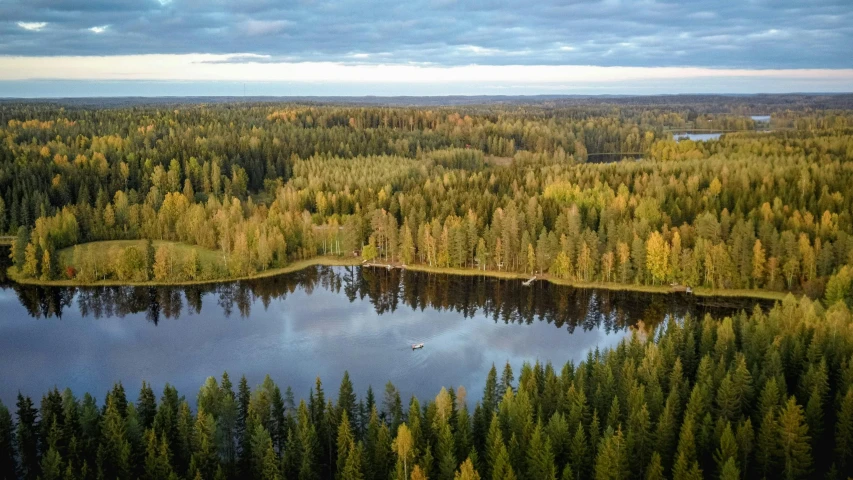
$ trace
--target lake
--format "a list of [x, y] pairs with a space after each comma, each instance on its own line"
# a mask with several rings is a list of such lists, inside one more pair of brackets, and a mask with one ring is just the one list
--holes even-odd
[[[568, 360], [579, 362], [595, 349], [614, 346], [638, 324], [655, 325], [671, 316], [727, 314], [756, 305], [754, 300], [705, 299], [684, 294], [652, 294], [571, 288], [540, 281], [527, 288], [518, 280], [428, 274], [408, 271], [352, 267], [313, 267], [294, 273], [261, 280], [176, 288], [147, 287], [51, 288], [0, 283], [0, 400], [11, 406], [18, 391], [40, 398], [49, 388], [70, 386], [79, 397], [87, 390], [101, 399], [114, 382], [122, 381], [134, 400], [144, 378], [159, 392], [168, 381], [192, 402], [206, 377], [228, 371], [235, 383], [244, 374], [252, 386], [259, 384], [267, 372], [281, 387], [292, 386], [297, 397], [306, 397], [317, 375], [323, 379], [326, 393], [336, 395], [342, 373], [347, 369], [361, 395], [370, 384], [379, 395], [389, 379], [408, 397], [433, 398], [442, 386], [465, 386], [470, 398], [479, 399], [489, 367], [510, 361], [517, 374], [523, 362], [552, 361], [558, 369]], [[414, 342], [425, 342], [423, 350], [411, 350]]]
[[714, 133], [674, 133], [673, 137], [677, 142], [679, 141], [688, 139], [694, 141], [700, 141], [717, 140], [722, 136], [722, 132], [716, 132]]

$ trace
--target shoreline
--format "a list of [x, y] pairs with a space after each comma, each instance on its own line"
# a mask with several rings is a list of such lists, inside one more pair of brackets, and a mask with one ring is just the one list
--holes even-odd
[[[189, 286], [255, 280], [291, 273], [313, 266], [354, 266], [380, 268], [403, 268], [398, 264], [392, 264], [377, 262], [363, 263], [360, 258], [349, 258], [333, 256], [319, 256], [309, 259], [296, 261], [284, 267], [271, 269], [248, 276], [200, 280], [169, 282], [148, 281], [144, 282], [130, 282], [115, 280], [110, 280], [91, 282], [78, 282], [71, 280], [55, 280], [45, 281], [35, 278], [19, 278], [13, 266], [7, 269], [8, 279], [18, 284], [51, 287], [147, 286], [160, 287]], [[578, 288], [663, 294], [681, 293], [669, 285], [656, 285], [626, 284], [614, 282], [584, 282], [558, 278], [545, 274], [538, 274], [535, 281], [546, 281], [553, 284]], [[691, 295], [706, 297], [750, 298], [773, 301], [780, 301], [793, 293], [758, 289], [715, 289], [695, 286]], [[405, 266], [406, 270], [445, 275], [482, 276], [505, 279], [530, 280], [531, 274], [501, 271], [438, 267], [416, 264]]]

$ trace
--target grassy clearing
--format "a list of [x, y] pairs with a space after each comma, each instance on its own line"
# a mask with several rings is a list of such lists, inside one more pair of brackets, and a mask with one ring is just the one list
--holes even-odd
[[[60, 265], [73, 265], [73, 255], [75, 249], [79, 249], [81, 254], [92, 252], [101, 255], [105, 255], [114, 249], [123, 249], [134, 246], [138, 248], [140, 251], [145, 252], [147, 240], [111, 240], [86, 243], [60, 250], [58, 254]], [[178, 242], [155, 240], [152, 242], [155, 249], [165, 245], [171, 245], [174, 249], [176, 254], [182, 258], [186, 257], [190, 251], [194, 250], [198, 253], [201, 264], [215, 265], [224, 267], [224, 263], [221, 252], [198, 246], [190, 245]]]
[[[223, 277], [199, 280], [153, 281], [140, 282], [111, 279], [88, 282], [64, 279], [46, 281], [38, 278], [25, 278], [20, 276], [14, 267], [10, 267], [7, 272], [9, 278], [21, 284], [52, 286], [173, 286], [219, 283], [228, 281], [257, 279], [294, 272], [314, 265], [335, 266], [352, 266], [361, 264], [361, 258], [328, 257], [321, 256], [310, 259], [295, 261], [282, 268], [273, 268], [247, 276], [235, 277]], [[81, 255], [90, 252], [97, 255], [108, 255], [111, 250], [128, 248], [133, 246], [144, 252], [146, 247], [146, 240], [114, 240], [87, 243], [57, 251], [60, 265], [64, 266], [73, 266], [74, 249], [78, 248]], [[192, 249], [199, 253], [199, 261], [203, 269], [206, 265], [224, 269], [224, 260], [220, 252], [202, 247], [177, 242], [163, 241], [153, 241], [154, 249], [167, 245], [171, 245], [178, 257], [186, 257]]]

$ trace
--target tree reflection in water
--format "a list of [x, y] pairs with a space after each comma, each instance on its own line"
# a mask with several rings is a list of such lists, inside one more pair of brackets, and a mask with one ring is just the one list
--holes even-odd
[[309, 293], [318, 288], [345, 295], [350, 301], [367, 298], [379, 314], [392, 313], [402, 306], [419, 310], [432, 309], [454, 311], [467, 318], [480, 312], [497, 322], [527, 324], [537, 321], [544, 321], [571, 332], [579, 327], [585, 330], [600, 327], [609, 332], [642, 322], [647, 326], [657, 325], [668, 316], [682, 318], [687, 315], [727, 315], [741, 309], [752, 309], [757, 303], [766, 307], [768, 303], [750, 299], [704, 298], [683, 294], [656, 294], [566, 287], [541, 281], [525, 288], [520, 280], [507, 280], [481, 276], [446, 275], [377, 268], [318, 266], [283, 275], [248, 281], [174, 287], [48, 287], [4, 283], [0, 287], [14, 289], [21, 303], [33, 318], [61, 318], [63, 312], [76, 302], [82, 317], [119, 317], [144, 312], [148, 320], [156, 325], [163, 319], [176, 319], [183, 315], [201, 314], [204, 296], [215, 296], [217, 304], [227, 318], [238, 312], [240, 317], [249, 318], [253, 308], [268, 308], [273, 301], [279, 301], [298, 290]]

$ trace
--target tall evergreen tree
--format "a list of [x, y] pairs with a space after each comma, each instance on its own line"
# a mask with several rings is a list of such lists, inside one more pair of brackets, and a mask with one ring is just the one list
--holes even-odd
[[17, 399], [17, 418], [16, 443], [18, 450], [18, 457], [20, 462], [21, 476], [26, 479], [34, 479], [39, 475], [38, 424], [38, 411], [34, 406], [32, 400], [28, 397], [23, 396], [19, 393]]
[[12, 479], [17, 477], [17, 462], [15, 457], [14, 430], [14, 426], [11, 414], [4, 404], [0, 400], [0, 478], [5, 479]]
[[796, 401], [795, 397], [790, 397], [785, 406], [780, 412], [779, 419], [778, 442], [784, 478], [788, 479], [801, 478], [807, 475], [811, 470], [812, 459], [811, 454], [810, 439], [802, 408]]

